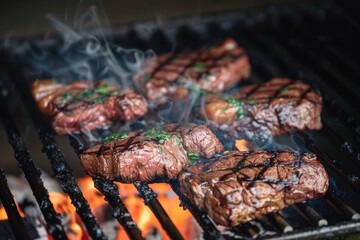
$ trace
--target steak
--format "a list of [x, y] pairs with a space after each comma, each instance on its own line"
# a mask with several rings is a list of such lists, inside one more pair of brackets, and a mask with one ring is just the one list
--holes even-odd
[[233, 151], [226, 153], [222, 157], [213, 159], [207, 162], [199, 163], [188, 168], [179, 177], [181, 191], [196, 205], [202, 210], [206, 211], [216, 223], [226, 226], [235, 226], [241, 223], [249, 221], [268, 213], [280, 210], [291, 204], [297, 203], [324, 195], [329, 187], [328, 176], [324, 168], [317, 160], [316, 155], [309, 153], [302, 153], [291, 151], [283, 151], [273, 152], [256, 150], [247, 152]]
[[147, 104], [141, 95], [130, 89], [120, 89], [115, 86], [102, 81], [96, 82], [91, 86], [87, 83], [83, 81], [75, 81], [68, 84], [62, 84], [50, 80], [35, 81], [32, 86], [32, 92], [35, 99], [41, 112], [51, 117], [53, 128], [57, 134], [65, 134], [76, 131], [89, 131], [98, 128], [108, 126], [114, 121], [129, 121], [143, 116], [147, 111]]
[[322, 99], [320, 95], [316, 93], [310, 85], [298, 80], [293, 80], [282, 78], [276, 78], [262, 84], [254, 84], [243, 87], [234, 95], [207, 95], [205, 106], [201, 112], [204, 117], [212, 122], [217, 127], [223, 129], [232, 130], [236, 136], [245, 137], [252, 139], [265, 139], [269, 138], [273, 135], [278, 135], [290, 132], [292, 130], [319, 130], [322, 126], [321, 119], [322, 103]]
[[250, 72], [250, 65], [248, 57], [245, 53], [244, 49], [237, 46], [236, 42], [232, 39], [227, 39], [218, 45], [206, 49], [202, 49], [194, 51], [177, 54], [165, 54], [157, 57], [142, 77], [145, 82], [145, 92], [147, 98], [156, 104], [160, 104], [166, 102], [169, 97], [177, 99], [183, 99], [188, 96], [190, 88], [199, 89], [209, 92], [220, 93], [234, 84], [249, 78]]
[[148, 182], [158, 178], [167, 178], [172, 179], [177, 177], [181, 170], [193, 161], [198, 160], [200, 156], [208, 158], [219, 152], [223, 152], [223, 146], [212, 132], [204, 125], [194, 125], [180, 126], [173, 124], [169, 124], [160, 129], [152, 129], [145, 131], [137, 131], [110, 137], [103, 143], [98, 144], [86, 150], [80, 155], [81, 163], [86, 173], [94, 177], [101, 178], [107, 180], [116, 180], [127, 183], [142, 181]]

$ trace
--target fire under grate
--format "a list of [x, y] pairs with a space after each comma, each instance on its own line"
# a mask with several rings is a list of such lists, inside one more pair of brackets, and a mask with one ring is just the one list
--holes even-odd
[[[294, 149], [299, 147], [317, 154], [330, 176], [330, 189], [325, 197], [290, 206], [279, 213], [273, 213], [221, 233], [209, 217], [198, 209], [180, 192], [177, 180], [168, 182], [181, 200], [183, 207], [188, 208], [204, 232], [204, 239], [264, 238], [279, 239], [295, 239], [313, 237], [327, 237], [339, 234], [343, 235], [360, 231], [360, 209], [357, 203], [360, 199], [360, 154], [359, 150], [360, 138], [359, 109], [360, 101], [360, 84], [355, 80], [360, 76], [359, 65], [360, 61], [359, 56], [354, 50], [360, 38], [355, 33], [360, 31], [360, 24], [356, 19], [356, 7], [338, 5], [335, 1], [314, 5], [302, 4], [257, 10], [241, 13], [219, 13], [206, 16], [200, 20], [196, 18], [185, 18], [174, 20], [165, 28], [159, 29], [154, 22], [140, 23], [152, 30], [145, 33], [137, 30], [136, 23], [132, 28], [122, 27], [115, 29], [112, 38], [118, 44], [125, 48], [135, 47], [143, 50], [153, 49], [158, 53], [169, 51], [174, 42], [178, 43], [177, 50], [187, 50], [209, 45], [227, 37], [232, 37], [245, 48], [250, 57], [253, 68], [251, 82], [263, 82], [277, 76], [284, 76], [309, 82], [320, 89], [324, 99], [323, 128], [320, 132], [299, 132], [279, 139]], [[94, 239], [103, 239], [107, 238], [94, 217], [63, 154], [55, 140], [51, 129], [36, 107], [28, 87], [30, 81], [35, 78], [47, 76], [45, 72], [30, 78], [24, 74], [29, 67], [28, 62], [14, 60], [10, 52], [2, 61], [2, 66], [9, 70], [10, 81], [1, 80], [1, 90], [10, 92], [14, 85], [31, 117], [55, 176], [59, 179], [63, 191], [68, 194], [90, 237]], [[0, 102], [2, 108], [1, 118], [17, 161], [31, 187], [46, 222], [47, 230], [55, 239], [67, 239], [59, 217], [49, 199], [49, 195], [40, 178], [41, 174], [35, 165], [20, 134], [9, 110], [10, 104], [7, 96], [3, 95]], [[121, 199], [116, 184], [98, 179], [94, 179], [95, 186], [104, 196], [113, 210], [113, 215], [131, 239], [143, 239], [143, 236]], [[146, 183], [134, 183], [139, 195], [153, 212], [171, 239], [184, 239], [181, 235], [157, 199], [157, 195]], [[20, 239], [30, 239], [30, 233], [20, 216], [11, 199], [7, 199], [6, 179], [1, 168], [0, 174], [1, 192], [1, 201], [5, 207], [8, 203], [9, 223], [17, 226], [16, 237]], [[75, 152], [79, 153], [86, 147], [73, 138], [68, 137]], [[351, 39], [332, 39], [336, 30], [343, 34], [351, 33]]]

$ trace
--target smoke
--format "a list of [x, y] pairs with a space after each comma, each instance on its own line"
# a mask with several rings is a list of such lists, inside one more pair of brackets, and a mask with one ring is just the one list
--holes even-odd
[[62, 44], [56, 49], [57, 55], [61, 57], [62, 65], [54, 64], [49, 64], [48, 69], [52, 76], [61, 82], [68, 82], [75, 79], [69, 79], [69, 72], [77, 79], [85, 79], [91, 86], [94, 80], [99, 79], [114, 83], [118, 83], [123, 88], [134, 86], [134, 83], [131, 78], [134, 73], [143, 70], [145, 61], [150, 61], [155, 57], [155, 53], [151, 50], [143, 51], [136, 49], [126, 49], [120, 46], [114, 45], [110, 40], [111, 33], [109, 29], [105, 29], [100, 19], [106, 19], [106, 15], [100, 17], [98, 7], [92, 6], [82, 14], [77, 12], [75, 21], [72, 27], [68, 26], [53, 15], [49, 13], [46, 17], [61, 36], [62, 40]]

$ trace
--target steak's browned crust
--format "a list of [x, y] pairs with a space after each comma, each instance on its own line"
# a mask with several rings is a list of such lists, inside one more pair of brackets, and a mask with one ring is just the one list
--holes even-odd
[[239, 135], [251, 138], [259, 137], [266, 138], [272, 135], [277, 135], [286, 133], [294, 129], [301, 130], [319, 130], [322, 126], [321, 119], [322, 103], [322, 99], [320, 95], [316, 93], [310, 85], [298, 80], [293, 80], [282, 78], [276, 78], [262, 84], [254, 84], [241, 88], [237, 94], [232, 96], [219, 96], [211, 95], [207, 96], [204, 112], [205, 117], [214, 123], [219, 127], [227, 126]]
[[189, 163], [190, 159], [188, 155], [190, 153], [205, 157], [210, 157], [219, 152], [223, 152], [223, 146], [212, 132], [204, 125], [198, 125], [178, 126], [174, 124], [164, 125], [163, 130], [157, 130], [139, 131], [130, 133], [124, 138], [111, 141], [107, 143], [98, 144], [91, 148], [85, 151], [80, 155], [81, 163], [86, 173], [92, 176], [108, 180], [116, 180], [127, 183], [138, 181], [144, 181], [148, 182], [153, 180], [157, 177], [161, 178], [165, 177], [171, 179], [175, 178], [184, 167]]
[[63, 84], [57, 83], [51, 80], [43, 80], [35, 82], [32, 86], [32, 92], [40, 110], [45, 114], [51, 116], [53, 128], [58, 134], [66, 134], [75, 131], [87, 131], [110, 125], [114, 121], [128, 121], [143, 116], [147, 111], [147, 104], [141, 95], [130, 89], [125, 89], [121, 90], [115, 86], [101, 81], [95, 82], [93, 87], [83, 81], [75, 81], [68, 84]]
[[328, 188], [328, 176], [324, 168], [317, 160], [315, 155], [310, 153], [301, 153], [290, 151], [269, 152], [267, 151], [253, 151], [245, 152], [233, 151], [225, 154], [218, 159], [214, 159], [210, 162], [197, 164], [188, 168], [179, 177], [181, 191], [194, 203], [201, 209], [206, 210], [216, 223], [226, 226], [234, 226], [244, 222], [249, 221], [267, 213], [277, 211], [282, 209], [289, 205], [324, 195]]
[[250, 74], [250, 65], [249, 60], [243, 49], [238, 47], [236, 43], [233, 39], [227, 39], [220, 44], [207, 49], [201, 49], [196, 51], [181, 53], [176, 55], [168, 54], [162, 55], [156, 58], [154, 63], [147, 71], [144, 76], [147, 80], [145, 84], [145, 90], [147, 98], [157, 104], [166, 102], [167, 97], [171, 97], [179, 99], [187, 97], [190, 86], [196, 88], [209, 92], [220, 93], [232, 85], [248, 78]]

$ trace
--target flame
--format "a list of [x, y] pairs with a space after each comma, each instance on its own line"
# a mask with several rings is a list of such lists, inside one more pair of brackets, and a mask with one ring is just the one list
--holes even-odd
[[[154, 228], [158, 230], [164, 240], [169, 239], [169, 238], [152, 212], [144, 203], [143, 199], [140, 198], [136, 189], [132, 184], [118, 184], [120, 195], [128, 209], [133, 219], [141, 230], [144, 236], [151, 234]], [[158, 199], [171, 219], [178, 228], [182, 235], [187, 239], [194, 239], [191, 234], [192, 224], [188, 224], [193, 219], [189, 211], [185, 211], [179, 206], [180, 202], [176, 194], [174, 193], [169, 185], [164, 183], [159, 184], [152, 184], [148, 185], [158, 194]], [[93, 186], [93, 182], [90, 177], [86, 177], [79, 179], [79, 185], [93, 212], [102, 205], [107, 204], [99, 191]], [[129, 239], [120, 225], [117, 234], [117, 240]]]
[[[5, 209], [1, 203], [0, 204], [0, 221], [3, 220], [7, 220], [8, 218], [7, 214], [5, 210]], [[18, 211], [19, 212], [21, 217], [24, 217], [24, 213], [22, 211], [19, 207], [17, 203], [16, 204]]]
[[71, 202], [70, 198], [66, 195], [61, 193], [55, 192], [50, 192], [49, 195], [50, 201], [52, 202], [57, 213], [61, 214], [64, 227], [67, 236], [69, 240], [81, 240], [88, 239], [83, 234], [84, 230], [78, 216], [77, 216], [75, 208], [71, 203]]
[[248, 141], [247, 141], [243, 139], [237, 139], [239, 140], [235, 140], [235, 147], [240, 151], [247, 151], [250, 149], [246, 146], [248, 145]]

